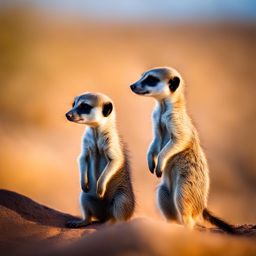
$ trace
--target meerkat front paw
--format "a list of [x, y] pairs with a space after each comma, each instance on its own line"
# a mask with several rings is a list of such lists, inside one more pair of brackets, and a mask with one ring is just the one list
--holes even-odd
[[97, 182], [97, 191], [96, 191], [98, 196], [100, 197], [98, 198], [103, 198], [105, 194], [106, 187], [104, 183], [100, 177], [99, 180]]
[[165, 167], [164, 168], [164, 164], [160, 157], [158, 157], [158, 160], [156, 168], [156, 175], [159, 179], [162, 175], [163, 171]]
[[154, 174], [154, 173], [156, 166], [156, 154], [154, 153], [151, 152], [153, 151], [149, 151], [147, 155], [148, 164], [148, 168], [150, 171], [150, 172]]
[[149, 153], [147, 156], [148, 166], [149, 169], [152, 174], [154, 174], [155, 166], [156, 166], [155, 161], [153, 154]]
[[162, 173], [161, 169], [159, 165], [157, 165], [156, 170], [156, 175], [159, 179], [160, 177], [161, 179]]
[[81, 184], [81, 187], [82, 191], [86, 193], [90, 190], [89, 183], [85, 183], [87, 184]]

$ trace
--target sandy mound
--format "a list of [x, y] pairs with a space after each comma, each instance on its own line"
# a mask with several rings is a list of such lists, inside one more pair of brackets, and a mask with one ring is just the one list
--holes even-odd
[[48, 255], [77, 255], [86, 253], [86, 255], [128, 255], [132, 254], [147, 255], [171, 255], [169, 254], [189, 255], [208, 254], [215, 255], [225, 251], [225, 255], [240, 255], [244, 254], [248, 255], [256, 253], [255, 241], [256, 227], [250, 226], [241, 227], [240, 230], [247, 234], [247, 238], [236, 237], [232, 237], [225, 235], [215, 234], [211, 231], [220, 232], [218, 229], [212, 229], [190, 232], [179, 226], [172, 224], [168, 224], [163, 221], [156, 221], [143, 218], [138, 218], [126, 223], [111, 225], [107, 224], [101, 225], [93, 225], [83, 229], [66, 229], [64, 223], [73, 216], [54, 210], [39, 204], [24, 196], [16, 193], [5, 190], [0, 190], [0, 254], [5, 255], [10, 254], [15, 255], [20, 254], [25, 255], [29, 254], [33, 255], [37, 254]]

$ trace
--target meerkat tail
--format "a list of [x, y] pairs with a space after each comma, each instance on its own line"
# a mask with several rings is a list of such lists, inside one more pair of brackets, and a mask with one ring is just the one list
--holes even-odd
[[234, 226], [215, 216], [206, 208], [203, 211], [203, 218], [210, 223], [216, 226], [226, 232], [230, 234], [235, 234], [236, 232], [236, 230]]

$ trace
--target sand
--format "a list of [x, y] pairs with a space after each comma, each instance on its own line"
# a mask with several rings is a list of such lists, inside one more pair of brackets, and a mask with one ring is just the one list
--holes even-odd
[[159, 221], [147, 218], [135, 218], [125, 223], [109, 224], [94, 224], [84, 228], [74, 229], [65, 228], [65, 223], [68, 219], [76, 217], [52, 209], [38, 203], [25, 196], [6, 190], [0, 190], [0, 255], [7, 255], [104, 255], [203, 255], [206, 253], [212, 255], [217, 255], [221, 252], [225, 252], [225, 255], [251, 255], [256, 252], [255, 240], [256, 238], [256, 225], [244, 227], [243, 232], [241, 231], [239, 235], [233, 236], [228, 235], [215, 228], [203, 228], [190, 231], [177, 224], [170, 224], [164, 221]]

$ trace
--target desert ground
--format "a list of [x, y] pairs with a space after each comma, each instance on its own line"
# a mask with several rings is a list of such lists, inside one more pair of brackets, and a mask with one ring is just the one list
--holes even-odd
[[25, 196], [6, 190], [0, 190], [0, 249], [1, 255], [113, 255], [203, 255], [207, 254], [214, 255], [219, 255], [225, 252], [225, 255], [255, 255], [255, 250], [256, 225], [245, 225], [237, 227], [237, 235], [233, 236], [228, 235], [215, 228], [199, 228], [193, 231], [187, 230], [178, 225], [165, 223], [165, 222], [148, 218], [136, 218], [126, 223], [121, 223], [113, 225], [109, 224], [94, 224], [85, 228], [75, 229], [70, 229], [65, 227], [66, 221], [75, 217], [55, 210], [39, 204]]
[[[182, 74], [186, 83], [186, 93], [188, 110], [199, 132], [202, 144], [210, 165], [211, 188], [209, 198], [209, 208], [217, 215], [236, 225], [256, 223], [256, 153], [255, 144], [256, 114], [255, 110], [256, 76], [256, 24], [145, 24], [135, 25], [91, 22], [85, 19], [76, 19], [51, 15], [32, 10], [0, 10], [0, 110], [0, 136], [1, 140], [0, 155], [0, 212], [0, 248], [6, 254], [28, 253], [59, 254], [82, 253], [86, 251], [88, 255], [99, 255], [103, 251], [116, 255], [206, 255], [255, 255], [256, 251], [254, 231], [254, 226], [249, 226], [245, 236], [231, 237], [214, 229], [206, 229], [190, 232], [177, 225], [166, 223], [156, 207], [155, 192], [159, 180], [148, 171], [146, 163], [146, 151], [152, 137], [151, 114], [154, 104], [153, 100], [132, 95], [129, 87], [145, 70], [155, 66], [173, 66]], [[69, 230], [64, 227], [64, 223], [71, 215], [80, 216], [78, 199], [80, 190], [78, 169], [76, 161], [80, 148], [80, 139], [85, 127], [68, 122], [64, 115], [70, 107], [74, 97], [84, 91], [100, 91], [110, 96], [115, 102], [119, 132], [128, 147], [137, 202], [135, 215], [131, 221], [114, 225], [95, 225], [85, 229]]]

